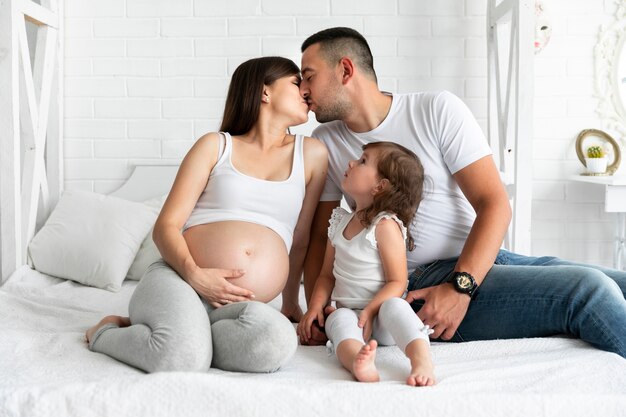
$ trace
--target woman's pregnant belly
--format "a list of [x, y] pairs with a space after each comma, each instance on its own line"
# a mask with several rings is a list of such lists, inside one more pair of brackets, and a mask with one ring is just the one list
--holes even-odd
[[191, 254], [198, 266], [206, 268], [240, 269], [246, 272], [241, 278], [229, 279], [232, 284], [253, 291], [256, 301], [269, 302], [281, 292], [287, 280], [289, 269], [288, 253], [284, 243], [277, 233], [266, 227], [252, 223], [237, 221], [225, 221], [194, 226], [186, 230], [183, 235], [186, 241]]

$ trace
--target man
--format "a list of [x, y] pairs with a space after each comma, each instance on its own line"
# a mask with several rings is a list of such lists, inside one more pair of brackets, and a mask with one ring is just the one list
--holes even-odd
[[626, 272], [597, 267], [579, 265], [551, 257], [526, 257], [500, 249], [511, 215], [509, 202], [483, 133], [469, 110], [460, 99], [447, 92], [390, 95], [379, 91], [370, 48], [361, 34], [349, 28], [330, 28], [312, 35], [303, 43], [301, 92], [321, 124], [311, 135], [324, 141], [329, 150], [329, 177], [315, 216], [305, 270], [305, 290], [308, 301], [322, 264], [328, 218], [343, 196], [339, 185], [349, 159], [357, 159], [363, 144], [386, 139], [402, 144], [415, 152], [420, 158], [426, 172], [425, 196], [417, 213], [414, 234], [417, 249], [407, 253], [410, 274], [407, 301], [411, 302], [419, 317], [434, 330], [433, 339], [461, 341], [503, 338], [538, 337], [564, 333], [576, 336], [599, 348], [626, 356]]

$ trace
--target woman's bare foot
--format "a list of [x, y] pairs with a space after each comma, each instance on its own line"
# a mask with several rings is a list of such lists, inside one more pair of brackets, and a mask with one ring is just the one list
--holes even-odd
[[120, 327], [127, 327], [131, 325], [130, 319], [128, 317], [124, 317], [120, 316], [111, 315], [103, 318], [99, 323], [92, 327], [87, 330], [85, 335], [87, 343], [89, 343], [91, 339], [97, 330], [106, 324], [111, 323], [117, 324]]
[[407, 384], [411, 386], [430, 386], [435, 385], [434, 368], [432, 362], [429, 360], [424, 360], [420, 362], [413, 365], [412, 368], [411, 373], [407, 379]]
[[363, 346], [354, 359], [352, 368], [354, 377], [361, 382], [378, 382], [380, 378], [375, 365], [375, 359], [376, 355], [377, 343], [375, 340], [371, 340]]

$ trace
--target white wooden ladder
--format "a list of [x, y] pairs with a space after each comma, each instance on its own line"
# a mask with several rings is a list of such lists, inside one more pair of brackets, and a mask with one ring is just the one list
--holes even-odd
[[5, 280], [16, 268], [26, 263], [26, 252], [27, 244], [58, 199], [63, 185], [62, 176], [62, 87], [63, 37], [61, 32], [62, 18], [62, 0], [40, 0], [41, 4], [28, 0], [0, 0], [0, 249], [1, 281]]
[[487, 22], [488, 62], [488, 137], [503, 181], [507, 188], [511, 202], [513, 217], [505, 241], [505, 248], [523, 254], [530, 254], [531, 238], [533, 109], [534, 83], [535, 0], [488, 0]]

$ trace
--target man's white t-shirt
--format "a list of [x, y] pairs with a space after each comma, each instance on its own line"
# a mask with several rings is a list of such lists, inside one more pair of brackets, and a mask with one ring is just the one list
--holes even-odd
[[[459, 255], [475, 219], [475, 212], [451, 175], [492, 152], [480, 127], [466, 105], [452, 93], [443, 91], [425, 93], [393, 94], [389, 114], [379, 126], [369, 132], [361, 133], [352, 132], [341, 120], [322, 124], [311, 135], [325, 142], [329, 152], [329, 173], [321, 201], [339, 201], [343, 195], [340, 185], [350, 160], [359, 159], [364, 144], [379, 141], [393, 141], [410, 149], [419, 157], [425, 171], [424, 195], [411, 229], [416, 248], [407, 254], [409, 271], [422, 264]], [[348, 205], [354, 207], [353, 201], [345, 195]]]

